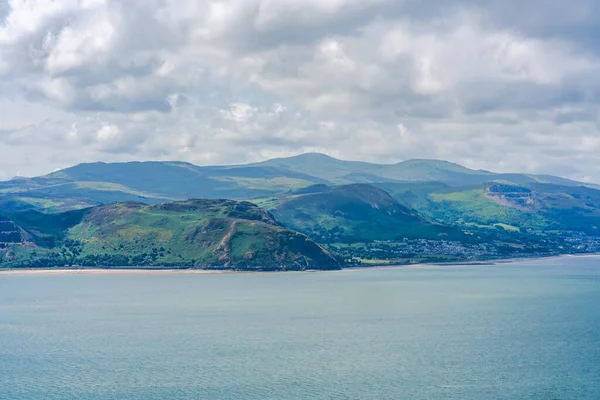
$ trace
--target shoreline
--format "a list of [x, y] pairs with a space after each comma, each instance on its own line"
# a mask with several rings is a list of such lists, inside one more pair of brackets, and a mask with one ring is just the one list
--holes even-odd
[[46, 274], [50, 275], [59, 274], [71, 274], [94, 275], [114, 274], [118, 275], [137, 274], [228, 274], [242, 272], [251, 272], [251, 271], [217, 270], [185, 269], [169, 269], [127, 268], [100, 268], [96, 267], [84, 268], [66, 268], [26, 268], [0, 269], [0, 275], [41, 275]]
[[488, 266], [508, 264], [512, 264], [517, 262], [536, 261], [548, 260], [564, 258], [587, 258], [600, 257], [600, 253], [581, 253], [577, 254], [563, 254], [548, 256], [515, 257], [509, 258], [504, 258], [485, 260], [476, 260], [461, 262], [450, 262], [428, 263], [402, 264], [378, 264], [370, 266], [360, 266], [344, 268], [341, 270], [346, 270], [379, 269], [392, 268], [396, 269], [407, 268], [445, 267], [458, 266]]
[[46, 268], [20, 268], [4, 269], [0, 268], [0, 276], [5, 275], [51, 275], [70, 274], [93, 275], [119, 275], [142, 274], [155, 275], [170, 274], [193, 275], [233, 274], [260, 273], [286, 273], [295, 272], [299, 273], [310, 272], [326, 272], [349, 271], [371, 269], [390, 269], [413, 268], [439, 267], [450, 266], [486, 266], [504, 264], [511, 264], [517, 262], [558, 259], [561, 258], [575, 258], [600, 257], [600, 253], [584, 253], [580, 254], [565, 254], [549, 256], [517, 257], [503, 259], [479, 260], [460, 262], [425, 263], [405, 264], [374, 264], [370, 266], [358, 266], [344, 267], [339, 270], [316, 270], [314, 269], [302, 271], [231, 270], [227, 270], [182, 268], [162, 268], [158, 267], [154, 268], [147, 267], [131, 268], [101, 268], [97, 267], [81, 268], [68, 268], [60, 267], [54, 268], [50, 267]]

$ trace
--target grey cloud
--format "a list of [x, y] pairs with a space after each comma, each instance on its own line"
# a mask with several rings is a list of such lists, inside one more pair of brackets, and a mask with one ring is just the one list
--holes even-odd
[[[42, 2], [28, 10], [25, 2], [15, 2], [11, 12], [0, 3], [0, 141], [0, 171], [2, 178], [19, 171], [36, 174], [81, 161], [140, 159], [179, 159], [202, 164], [252, 161], [307, 151], [322, 151], [338, 157], [388, 162], [417, 157], [443, 158], [480, 169], [562, 173], [578, 179], [600, 179], [595, 152], [599, 135], [600, 57], [593, 35], [600, 21], [591, 11], [594, 1], [584, 0], [572, 5], [560, 0], [526, 2], [491, 0], [422, 1], [294, 0], [232, 0], [217, 2], [182, 0], [127, 0]], [[45, 110], [39, 118], [30, 109]]]

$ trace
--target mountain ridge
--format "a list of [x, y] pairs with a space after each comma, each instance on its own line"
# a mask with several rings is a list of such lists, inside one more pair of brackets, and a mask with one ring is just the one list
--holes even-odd
[[198, 165], [189, 162], [177, 160], [169, 160], [159, 161], [155, 160], [141, 161], [137, 160], [121, 162], [107, 162], [101, 161], [80, 163], [44, 175], [33, 177], [16, 176], [4, 182], [15, 180], [28, 180], [38, 178], [62, 178], [65, 172], [79, 167], [94, 166], [125, 165], [137, 165], [144, 164], [148, 165], [159, 164], [190, 168], [197, 171], [224, 170], [231, 170], [248, 167], [267, 166], [281, 164], [289, 165], [295, 161], [310, 162], [326, 161], [335, 164], [351, 164], [381, 168], [400, 166], [405, 166], [423, 164], [429, 166], [445, 166], [451, 169], [469, 173], [489, 176], [502, 175], [521, 175], [545, 179], [553, 179], [558, 178], [565, 181], [583, 185], [597, 186], [599, 184], [578, 181], [546, 173], [537, 174], [514, 172], [495, 172], [482, 169], [474, 169], [466, 167], [461, 164], [440, 159], [418, 158], [413, 158], [391, 163], [378, 163], [372, 162], [340, 159], [323, 153], [309, 152], [287, 157], [279, 157], [251, 163], [233, 164]]
[[549, 175], [505, 174], [470, 169], [457, 164], [441, 160], [416, 159], [390, 164], [378, 164], [359, 161], [345, 161], [320, 153], [306, 153], [297, 156], [273, 159], [257, 163], [214, 166], [200, 166], [180, 161], [137, 161], [113, 163], [100, 162], [80, 164], [37, 177], [16, 179], [0, 182], [0, 209], [22, 210], [27, 209], [45, 210], [53, 212], [123, 201], [142, 201], [148, 203], [183, 200], [190, 198], [227, 198], [240, 200], [264, 197], [323, 183], [331, 186], [358, 183], [440, 182], [455, 187], [471, 186], [493, 181], [522, 185], [538, 183], [552, 183], [562, 185], [591, 187], [597, 189], [595, 185], [587, 184]]
[[161, 266], [206, 269], [277, 270], [340, 269], [340, 263], [333, 255], [305, 235], [285, 228], [267, 211], [245, 201], [194, 199], [150, 205], [139, 202], [116, 203], [56, 214], [43, 214], [36, 211], [28, 211], [0, 217], [0, 224], [10, 226], [10, 232], [0, 236], [0, 267], [52, 267], [68, 265], [114, 267], [142, 266], [155, 267]]

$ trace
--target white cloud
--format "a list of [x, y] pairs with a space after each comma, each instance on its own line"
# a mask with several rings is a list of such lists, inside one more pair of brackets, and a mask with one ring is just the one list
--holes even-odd
[[[335, 156], [387, 162], [416, 157], [444, 158], [478, 168], [554, 173], [600, 181], [596, 157], [600, 134], [600, 48], [593, 40], [598, 21], [588, 12], [594, 1], [582, 0], [578, 5], [552, 0], [552, 8], [540, 0], [530, 2], [517, 14], [513, 3], [499, 0], [435, 2], [332, 0], [226, 0], [216, 1], [174, 0], [0, 0], [0, 153], [0, 177], [7, 178], [19, 170], [36, 175], [70, 163], [100, 160], [153, 159], [179, 159], [199, 163], [242, 162], [309, 151], [323, 151]], [[3, 1], [9, 6], [9, 12], [1, 12]]]
[[52, 76], [57, 75], [80, 68], [90, 68], [92, 63], [96, 64], [101, 62], [104, 55], [112, 49], [115, 44], [116, 28], [111, 20], [109, 12], [102, 12], [98, 13], [88, 13], [83, 18], [77, 19], [71, 24], [64, 27], [56, 34], [49, 32], [44, 40], [43, 48], [48, 54], [45, 60], [45, 68], [48, 74]]
[[114, 140], [119, 138], [120, 132], [119, 128], [114, 125], [103, 125], [97, 132], [96, 138], [100, 142], [113, 142]]
[[247, 123], [257, 110], [258, 109], [247, 104], [239, 103], [232, 103], [229, 110], [222, 110], [222, 114], [224, 118], [233, 121], [243, 123]]

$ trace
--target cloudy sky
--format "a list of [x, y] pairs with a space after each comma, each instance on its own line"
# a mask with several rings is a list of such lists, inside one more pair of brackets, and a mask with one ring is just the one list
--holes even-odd
[[392, 162], [413, 158], [438, 158], [488, 170], [551, 173], [581, 180], [600, 182], [600, 41], [600, 13], [594, 10], [598, 0], [368, 0], [0, 0], [0, 180], [17, 175], [37, 175], [81, 162], [136, 160], [184, 160], [199, 164], [239, 163], [315, 151], [346, 159]]

